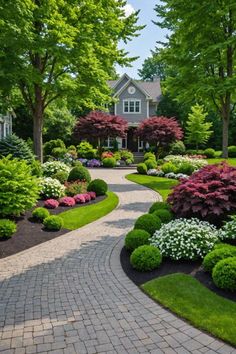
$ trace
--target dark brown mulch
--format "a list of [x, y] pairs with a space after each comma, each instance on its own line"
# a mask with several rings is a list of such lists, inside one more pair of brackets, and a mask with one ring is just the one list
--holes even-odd
[[124, 271], [129, 278], [138, 286], [146, 282], [159, 277], [170, 274], [176, 273], [180, 273], [189, 274], [193, 276], [205, 286], [212, 291], [221, 296], [236, 302], [236, 291], [234, 293], [222, 290], [216, 287], [213, 282], [210, 274], [207, 273], [202, 269], [200, 261], [192, 262], [183, 261], [181, 262], [175, 262], [167, 259], [163, 261], [162, 265], [158, 269], [148, 272], [139, 272], [134, 269], [131, 265], [129, 259], [131, 254], [123, 247], [121, 251], [120, 258], [121, 264]]
[[[20, 252], [32, 247], [60, 236], [70, 231], [66, 229], [62, 229], [59, 231], [48, 231], [43, 229], [42, 223], [37, 223], [32, 220], [32, 212], [28, 211], [24, 216], [15, 220], [17, 223], [17, 231], [10, 239], [4, 240], [0, 240], [0, 258], [4, 258], [8, 256], [13, 255]], [[73, 207], [63, 207], [59, 206], [57, 209], [49, 210], [51, 214], [55, 215], [75, 208], [81, 208], [81, 207], [97, 203], [105, 199], [107, 196], [96, 197], [96, 200], [91, 201], [85, 204], [78, 204]], [[36, 207], [43, 206], [43, 202], [44, 201], [40, 200]]]

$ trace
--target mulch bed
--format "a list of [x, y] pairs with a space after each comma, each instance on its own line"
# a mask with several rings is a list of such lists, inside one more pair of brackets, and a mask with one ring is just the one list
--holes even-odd
[[146, 282], [159, 277], [170, 274], [177, 273], [183, 273], [191, 275], [194, 277], [210, 290], [221, 296], [236, 302], [236, 293], [234, 293], [222, 290], [216, 287], [213, 282], [210, 274], [207, 273], [202, 269], [200, 261], [194, 262], [189, 262], [185, 261], [179, 262], [175, 262], [170, 260], [166, 260], [161, 264], [160, 268], [149, 272], [139, 272], [134, 269], [131, 265], [129, 260], [130, 254], [127, 250], [123, 247], [121, 251], [120, 258], [121, 264], [124, 271], [129, 278], [138, 286]]
[[[25, 215], [15, 220], [17, 223], [17, 231], [10, 239], [4, 240], [0, 240], [0, 259], [20, 252], [32, 247], [60, 236], [70, 231], [71, 230], [66, 229], [62, 229], [58, 231], [48, 231], [44, 229], [42, 223], [37, 223], [32, 220], [32, 212], [28, 210]], [[97, 203], [105, 199], [107, 196], [101, 196], [85, 204], [78, 204], [72, 207], [63, 207], [59, 206], [58, 208], [49, 210], [50, 214], [55, 215], [72, 209], [79, 208], [89, 205]], [[37, 207], [43, 206], [43, 202], [41, 199], [36, 206]]]

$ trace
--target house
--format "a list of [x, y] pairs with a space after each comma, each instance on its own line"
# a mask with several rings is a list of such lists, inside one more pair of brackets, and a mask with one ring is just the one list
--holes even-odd
[[7, 114], [0, 114], [0, 140], [9, 135], [12, 134], [12, 115], [9, 113], [5, 113]]
[[[144, 147], [142, 142], [135, 135], [135, 130], [141, 121], [156, 114], [157, 107], [161, 97], [161, 92], [160, 79], [156, 78], [151, 82], [140, 81], [134, 80], [125, 74], [117, 80], [109, 81], [107, 82], [112, 90], [115, 102], [109, 109], [110, 113], [121, 116], [128, 121], [128, 125], [129, 127], [127, 137], [122, 139], [120, 138], [117, 139], [119, 148], [128, 149], [134, 152], [138, 152], [142, 151]], [[106, 143], [106, 147], [112, 147], [112, 142], [109, 138]]]

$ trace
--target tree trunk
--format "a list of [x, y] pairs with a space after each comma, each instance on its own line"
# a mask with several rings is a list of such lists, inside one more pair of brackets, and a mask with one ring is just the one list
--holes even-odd
[[231, 106], [230, 108], [231, 102], [231, 93], [229, 92], [227, 92], [225, 98], [225, 100], [222, 100], [222, 120], [223, 126], [222, 133], [223, 131], [222, 146], [222, 157], [227, 159], [228, 157], [228, 149], [229, 131], [230, 112]]
[[44, 107], [43, 102], [42, 90], [40, 86], [36, 85], [35, 86], [35, 105], [33, 115], [34, 127], [33, 129], [34, 151], [37, 158], [42, 164], [43, 161], [43, 142], [42, 138], [43, 122]]

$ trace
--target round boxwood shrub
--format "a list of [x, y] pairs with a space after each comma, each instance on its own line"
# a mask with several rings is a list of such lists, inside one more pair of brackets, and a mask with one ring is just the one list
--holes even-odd
[[208, 148], [204, 150], [204, 155], [208, 157], [209, 158], [214, 158], [215, 156], [215, 150], [212, 148]]
[[151, 214], [145, 214], [141, 216], [136, 220], [134, 228], [147, 231], [150, 235], [153, 235], [155, 231], [160, 229], [161, 225], [161, 220], [157, 217], [156, 217]]
[[159, 217], [162, 223], [166, 223], [170, 222], [173, 218], [173, 215], [169, 210], [165, 209], [160, 209], [156, 210], [153, 214], [152, 212], [152, 215]]
[[0, 239], [5, 239], [9, 238], [15, 233], [17, 228], [15, 222], [12, 221], [7, 219], [1, 219], [0, 222]]
[[225, 290], [235, 291], [236, 289], [236, 257], [230, 257], [232, 258], [227, 258], [222, 260], [217, 263], [213, 269], [212, 275], [213, 281], [217, 287], [221, 288]]
[[145, 161], [145, 165], [147, 166], [147, 170], [153, 169], [157, 168], [157, 164], [155, 160], [153, 159], [149, 159]]
[[108, 187], [107, 183], [103, 180], [99, 179], [94, 179], [88, 186], [87, 191], [90, 192], [92, 192], [91, 191], [96, 193], [96, 196], [100, 196], [105, 195], [108, 189]]
[[44, 219], [43, 223], [44, 227], [48, 230], [56, 231], [60, 230], [63, 226], [63, 221], [61, 217], [55, 215], [51, 215]]
[[170, 210], [170, 205], [169, 207], [168, 203], [164, 202], [154, 202], [150, 208], [149, 211], [150, 214], [156, 211], [157, 210], [163, 209]]
[[146, 271], [150, 271], [155, 269], [159, 267], [162, 261], [162, 256], [158, 248], [155, 247], [150, 245], [144, 245], [135, 249], [132, 253], [130, 257], [130, 262], [134, 269], [145, 272]]
[[54, 179], [56, 179], [62, 184], [63, 184], [67, 181], [68, 175], [68, 173], [64, 171], [58, 171], [58, 172], [52, 175], [53, 180]]
[[236, 146], [229, 146], [228, 149], [228, 153], [229, 157], [236, 157]]
[[152, 160], [156, 161], [156, 157], [154, 153], [150, 152], [148, 152], [144, 154], [144, 161], [148, 160]]
[[42, 207], [37, 207], [39, 208], [34, 209], [32, 213], [33, 218], [39, 221], [42, 221], [50, 215], [49, 211], [46, 209]]
[[110, 168], [114, 168], [116, 165], [116, 159], [112, 157], [106, 157], [108, 158], [104, 158], [102, 161], [103, 165], [103, 167]]
[[218, 249], [225, 248], [235, 249], [235, 246], [231, 245], [232, 244], [222, 243], [218, 243], [214, 246], [214, 250]]
[[0, 156], [7, 156], [11, 154], [12, 158], [17, 158], [31, 162], [34, 160], [34, 156], [32, 151], [26, 141], [25, 141], [14, 134], [12, 134], [0, 140]]
[[147, 167], [145, 163], [141, 163], [137, 165], [137, 172], [140, 174], [146, 175], [147, 173]]
[[70, 172], [68, 178], [68, 182], [70, 182], [80, 180], [85, 181], [89, 183], [91, 181], [91, 177], [89, 172], [88, 169], [83, 166], [75, 166]]
[[128, 251], [132, 251], [135, 249], [140, 246], [149, 244], [149, 241], [150, 235], [147, 231], [143, 230], [134, 229], [127, 234], [125, 240], [125, 246]]
[[54, 139], [56, 140], [51, 140], [45, 143], [43, 149], [44, 147], [44, 155], [51, 155], [54, 148], [57, 148], [66, 149], [64, 142], [60, 139]]
[[204, 257], [203, 264], [204, 270], [209, 271], [207, 272], [212, 272], [213, 269], [216, 264], [220, 261], [227, 258], [232, 257], [236, 257], [236, 247], [232, 248], [227, 247], [223, 248], [215, 249], [209, 253]]
[[186, 152], [186, 148], [183, 142], [182, 141], [178, 141], [176, 142], [172, 144], [171, 143], [171, 147], [170, 154], [177, 155], [182, 155]]

